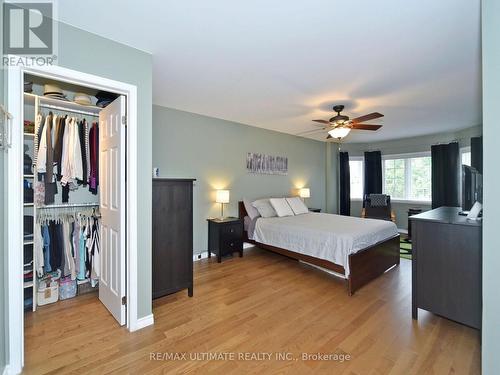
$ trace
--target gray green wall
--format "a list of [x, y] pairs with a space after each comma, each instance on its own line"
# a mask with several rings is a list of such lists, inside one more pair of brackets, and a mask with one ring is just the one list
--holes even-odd
[[136, 184], [138, 191], [138, 282], [138, 318], [143, 317], [152, 313], [151, 264], [151, 179], [152, 105], [152, 56], [146, 53], [59, 22], [59, 36], [58, 65], [75, 70], [100, 76], [111, 79], [128, 83], [137, 86], [138, 104], [138, 135], [136, 140], [138, 149], [138, 181], [128, 181], [128, 184]]
[[[348, 151], [350, 156], [363, 156], [364, 151], [380, 150], [382, 155], [399, 154], [430, 151], [432, 145], [440, 143], [445, 143], [454, 141], [458, 141], [461, 147], [465, 147], [470, 146], [470, 138], [482, 135], [482, 126], [475, 126], [460, 131], [440, 133], [425, 136], [409, 138], [373, 143], [364, 143], [348, 144], [342, 145], [342, 151]], [[425, 211], [431, 209], [431, 204], [393, 202], [391, 206], [396, 216], [396, 224], [399, 229], [407, 229], [408, 225], [408, 217], [407, 212], [410, 207], [418, 207]], [[361, 216], [362, 204], [360, 200], [351, 200], [351, 216]]]
[[[237, 202], [245, 197], [250, 199], [254, 198], [295, 194], [297, 188], [305, 186], [311, 188], [311, 198], [306, 201], [309, 206], [326, 209], [326, 181], [325, 177], [326, 163], [326, 146], [323, 142], [315, 141], [232, 122], [158, 106], [153, 106], [153, 167], [160, 167], [160, 177], [184, 177], [197, 179], [194, 190], [194, 253], [198, 254], [207, 250], [207, 227], [206, 218], [220, 215], [220, 205], [215, 203], [215, 189], [230, 189], [230, 202], [225, 211], [228, 215], [237, 216]], [[246, 152], [255, 152], [288, 157], [289, 171], [288, 176], [248, 174], [246, 170]]]
[[500, 263], [498, 240], [500, 201], [498, 197], [500, 182], [500, 155], [499, 151], [500, 129], [499, 123], [500, 109], [500, 2], [496, 0], [482, 0], [482, 42], [483, 64], [483, 121], [484, 139], [483, 143], [484, 193], [483, 254], [483, 313], [482, 336], [482, 369], [484, 374], [489, 375], [500, 374], [500, 325], [499, 321], [500, 313], [500, 279], [499, 275]]

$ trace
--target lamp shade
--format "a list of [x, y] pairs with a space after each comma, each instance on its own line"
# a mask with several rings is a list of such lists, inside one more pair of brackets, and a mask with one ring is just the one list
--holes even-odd
[[230, 194], [229, 190], [217, 190], [216, 193], [216, 203], [229, 203], [229, 198]]
[[334, 138], [340, 139], [348, 135], [351, 129], [346, 127], [338, 127], [329, 131], [328, 134], [329, 134]]
[[302, 198], [310, 198], [310, 189], [308, 188], [301, 188], [299, 191], [299, 196]]

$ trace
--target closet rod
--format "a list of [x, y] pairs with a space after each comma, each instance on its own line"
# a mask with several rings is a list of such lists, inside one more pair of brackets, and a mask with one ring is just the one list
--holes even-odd
[[47, 104], [40, 104], [39, 106], [42, 108], [52, 109], [57, 110], [74, 113], [83, 114], [95, 117], [99, 117], [99, 114], [96, 114], [92, 112], [80, 110], [73, 109], [69, 109], [59, 106]]
[[77, 203], [75, 204], [59, 204], [49, 205], [37, 207], [37, 209], [48, 209], [63, 208], [82, 207], [99, 207], [99, 204], [97, 203]]

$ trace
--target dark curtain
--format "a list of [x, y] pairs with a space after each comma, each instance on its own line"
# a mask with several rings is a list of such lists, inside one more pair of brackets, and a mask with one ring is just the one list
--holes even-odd
[[350, 216], [350, 178], [349, 159], [348, 152], [340, 152], [339, 156], [340, 164], [340, 215]]
[[373, 151], [371, 152], [364, 152], [364, 196], [371, 194], [382, 194], [382, 168], [381, 151]]
[[483, 172], [483, 156], [482, 158], [483, 152], [483, 140], [482, 136], [480, 137], [475, 137], [471, 138], [471, 167], [475, 168], [478, 171], [482, 174]]
[[437, 208], [443, 206], [448, 206], [455, 207], [460, 206], [459, 199], [460, 176], [461, 172], [459, 148], [458, 143], [454, 142], [455, 143], [437, 145], [431, 146], [432, 181], [432, 208]]

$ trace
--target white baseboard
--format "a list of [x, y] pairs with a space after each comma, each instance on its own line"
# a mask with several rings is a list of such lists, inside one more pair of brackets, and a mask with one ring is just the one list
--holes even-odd
[[21, 371], [17, 372], [17, 373], [12, 371], [11, 367], [7, 364], [4, 368], [2, 372], [2, 375], [16, 375], [21, 373]]
[[[194, 254], [193, 257], [193, 262], [208, 258], [208, 251], [204, 251], [204, 252], [198, 254]], [[244, 242], [243, 245], [243, 249], [255, 247], [255, 245], [248, 243]]]
[[193, 257], [193, 261], [199, 261], [199, 260], [208, 258], [208, 251], [205, 251], [199, 254], [194, 254]]
[[401, 233], [408, 234], [408, 230], [406, 229], [399, 229], [398, 227], [398, 232]]
[[136, 325], [133, 327], [131, 327], [130, 331], [133, 332], [142, 329], [146, 327], [154, 324], [154, 318], [153, 314], [151, 314], [142, 318], [137, 319]]

